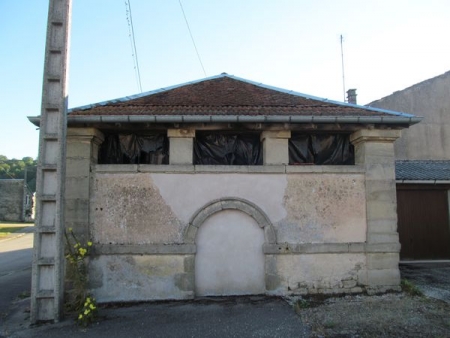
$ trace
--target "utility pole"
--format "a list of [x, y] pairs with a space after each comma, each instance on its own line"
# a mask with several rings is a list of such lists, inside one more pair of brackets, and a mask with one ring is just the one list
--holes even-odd
[[67, 89], [71, 0], [50, 0], [47, 27], [42, 100], [40, 124], [39, 153], [37, 172], [36, 211], [33, 260], [32, 272], [31, 307], [31, 322], [50, 321], [58, 322], [62, 316], [64, 284], [64, 199], [65, 167], [66, 163], [65, 154], [67, 119]]
[[342, 73], [343, 91], [343, 95], [344, 99], [343, 102], [346, 102], [346, 96], [345, 79], [344, 62], [343, 44], [343, 35], [340, 35], [340, 39], [341, 53]]

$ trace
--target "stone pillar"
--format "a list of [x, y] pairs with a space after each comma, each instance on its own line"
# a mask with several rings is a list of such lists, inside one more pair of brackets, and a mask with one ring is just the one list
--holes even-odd
[[400, 130], [360, 130], [351, 135], [350, 140], [355, 148], [355, 164], [365, 166], [367, 235], [366, 239], [367, 245], [367, 275], [362, 278], [363, 283], [380, 291], [387, 289], [398, 289], [400, 282], [400, 275], [398, 267], [400, 247], [397, 230], [397, 216], [395, 170], [394, 141], [401, 136]]
[[169, 164], [177, 164], [175, 165], [184, 164], [193, 164], [193, 143], [195, 136], [195, 129], [168, 129], [169, 147]]
[[263, 165], [280, 165], [289, 164], [289, 153], [288, 142], [291, 135], [290, 131], [282, 130], [284, 131], [263, 131], [261, 134], [260, 139], [263, 144]]
[[90, 176], [90, 172], [91, 164], [96, 164], [98, 161], [98, 153], [99, 145], [103, 142], [104, 138], [102, 133], [96, 129], [92, 128], [69, 128], [67, 134], [66, 176], [65, 211], [66, 223], [65, 221], [66, 228], [72, 228], [75, 233], [84, 241], [88, 240], [89, 234], [90, 185], [91, 187]]

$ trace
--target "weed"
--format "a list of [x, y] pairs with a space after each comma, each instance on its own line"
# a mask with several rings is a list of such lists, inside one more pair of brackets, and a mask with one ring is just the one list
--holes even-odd
[[337, 323], [335, 321], [331, 320], [326, 320], [328, 321], [325, 321], [323, 325], [324, 325], [324, 327], [329, 329], [333, 328], [337, 326]]
[[422, 291], [414, 284], [408, 280], [406, 279], [402, 279], [401, 282], [401, 287], [403, 292], [411, 296], [418, 296], [422, 297], [423, 295]]
[[65, 256], [69, 264], [68, 273], [68, 277], [73, 283], [73, 289], [69, 298], [66, 304], [66, 308], [70, 311], [75, 311], [78, 315], [76, 319], [80, 325], [86, 326], [92, 322], [97, 315], [98, 310], [95, 298], [92, 297], [88, 292], [88, 263], [87, 258], [93, 243], [89, 241], [85, 244], [81, 243], [73, 232], [72, 228], [68, 228], [69, 233], [65, 232], [67, 254]]
[[300, 299], [294, 304], [294, 308], [295, 312], [299, 314], [302, 309], [306, 309], [310, 307], [311, 305], [309, 301], [304, 299]]
[[29, 298], [30, 296], [30, 292], [28, 291], [24, 291], [20, 293], [17, 297], [17, 298], [22, 300], [23, 299]]

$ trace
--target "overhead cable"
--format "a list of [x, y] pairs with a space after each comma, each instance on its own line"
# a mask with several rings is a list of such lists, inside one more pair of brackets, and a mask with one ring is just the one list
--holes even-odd
[[190, 28], [185, 12], [181, 2], [181, 0], [179, 0], [179, 3], [185, 20], [190, 36], [194, 47], [199, 61], [203, 71], [205, 78], [207, 75], [207, 74], [203, 65], [200, 55], [196, 46], [195, 41]]
[[134, 27], [132, 17], [131, 4], [131, 0], [127, 0], [125, 1], [126, 11], [126, 17], [128, 25], [130, 42], [131, 44], [132, 54], [136, 79], [137, 84], [140, 91], [142, 94], [142, 89], [138, 59], [134, 31]]

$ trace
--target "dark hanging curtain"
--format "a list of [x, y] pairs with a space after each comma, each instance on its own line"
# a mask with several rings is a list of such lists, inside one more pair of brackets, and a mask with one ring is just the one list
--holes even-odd
[[329, 165], [354, 165], [354, 150], [349, 140], [349, 134], [292, 134], [291, 138], [289, 141], [289, 165], [304, 164]]
[[194, 164], [205, 165], [262, 165], [263, 161], [262, 156], [262, 149], [259, 134], [235, 134], [211, 132], [209, 133], [198, 133], [194, 143]]
[[169, 150], [167, 138], [165, 134], [139, 134], [129, 133], [127, 134], [107, 134], [103, 143], [100, 148], [99, 155], [99, 164], [169, 164]]

